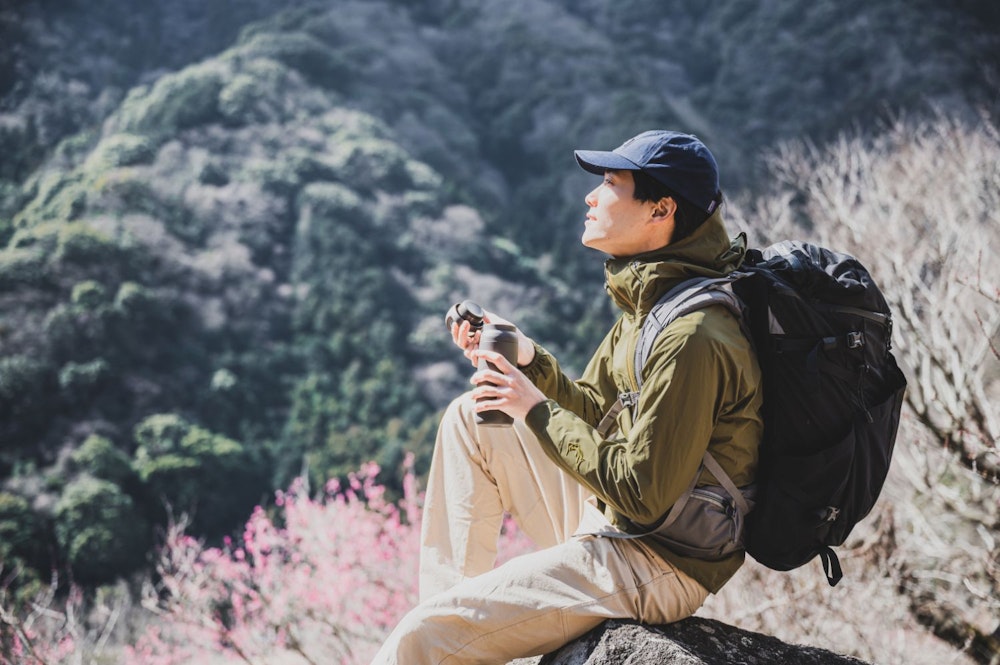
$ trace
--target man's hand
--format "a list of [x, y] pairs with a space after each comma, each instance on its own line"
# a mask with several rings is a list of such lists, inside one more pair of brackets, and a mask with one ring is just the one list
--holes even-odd
[[[471, 324], [467, 321], [461, 319], [461, 323], [452, 323], [451, 332], [454, 344], [463, 350], [464, 354], [471, 362], [476, 367], [478, 362], [474, 355], [478, 349], [481, 335], [480, 331], [472, 332]], [[516, 326], [518, 338], [518, 350], [517, 365], [526, 367], [534, 358], [535, 352], [534, 343]], [[515, 325], [491, 312], [484, 311], [484, 323]]]
[[476, 363], [481, 358], [493, 364], [498, 371], [487, 369], [477, 371], [471, 378], [471, 382], [477, 386], [472, 392], [472, 396], [476, 399], [475, 410], [479, 412], [490, 410], [499, 410], [516, 419], [523, 420], [532, 408], [546, 399], [545, 395], [516, 367], [498, 353], [476, 349], [466, 354]]

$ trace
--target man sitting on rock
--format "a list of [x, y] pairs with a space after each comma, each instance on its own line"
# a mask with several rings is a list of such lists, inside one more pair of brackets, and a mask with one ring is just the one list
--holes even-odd
[[[703, 464], [706, 450], [740, 488], [753, 482], [762, 430], [760, 368], [736, 317], [726, 307], [710, 306], [677, 318], [660, 333], [642, 370], [643, 383], [635, 401], [614, 416], [614, 433], [597, 426], [622, 394], [638, 391], [634, 354], [643, 321], [662, 295], [685, 280], [699, 276], [720, 277], [739, 267], [746, 250], [743, 239], [729, 240], [719, 207], [722, 199], [716, 161], [700, 139], [677, 132], [649, 130], [612, 151], [576, 151], [580, 166], [604, 178], [587, 196], [582, 244], [610, 255], [605, 264], [606, 290], [622, 312], [578, 381], [566, 377], [553, 356], [518, 330], [517, 365], [481, 348], [467, 321], [451, 326], [454, 341], [476, 365], [481, 357], [497, 366], [474, 373], [475, 390], [451, 403], [440, 425], [426, 492], [420, 566], [420, 602], [398, 625], [374, 660], [375, 664], [499, 663], [552, 651], [611, 618], [627, 618], [651, 624], [671, 623], [693, 614], [744, 562], [743, 550], [712, 558], [684, 555], [658, 537], [646, 535], [693, 486], [718, 484]], [[540, 549], [494, 568], [501, 522], [506, 511]], [[515, 418], [511, 427], [477, 427], [474, 414], [495, 408]], [[488, 311], [486, 323], [507, 323]]]

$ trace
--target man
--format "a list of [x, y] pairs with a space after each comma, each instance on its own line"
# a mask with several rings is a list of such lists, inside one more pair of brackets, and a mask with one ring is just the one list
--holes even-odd
[[[762, 427], [759, 366], [736, 318], [725, 307], [711, 306], [679, 318], [662, 331], [642, 372], [645, 380], [636, 405], [618, 414], [616, 435], [606, 438], [596, 428], [620, 393], [637, 390], [633, 356], [644, 317], [665, 292], [693, 276], [721, 276], [740, 266], [745, 250], [743, 240], [729, 240], [721, 217], [717, 162], [695, 136], [654, 130], [636, 136], [611, 152], [576, 151], [578, 164], [604, 179], [584, 200], [589, 207], [581, 242], [610, 256], [605, 265], [607, 291], [622, 312], [578, 381], [569, 380], [549, 353], [519, 331], [516, 367], [498, 354], [481, 351], [467, 321], [451, 327], [454, 341], [474, 363], [484, 357], [499, 369], [474, 373], [475, 389], [449, 406], [438, 434], [425, 500], [420, 569], [420, 604], [399, 623], [374, 663], [506, 663], [515, 658], [550, 652], [610, 618], [629, 618], [652, 624], [669, 623], [693, 614], [743, 563], [742, 550], [716, 561], [681, 556], [653, 537], [622, 538], [657, 524], [699, 473], [698, 485], [717, 484], [700, 463], [707, 449], [739, 487], [753, 482]], [[497, 540], [504, 512], [509, 512], [540, 549], [494, 569]], [[512, 428], [477, 427], [474, 412], [499, 408], [516, 419]], [[489, 312], [487, 322], [505, 322]]]

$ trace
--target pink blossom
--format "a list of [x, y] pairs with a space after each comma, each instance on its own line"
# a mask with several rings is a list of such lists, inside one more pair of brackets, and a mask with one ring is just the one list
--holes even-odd
[[[413, 455], [407, 455], [402, 498], [395, 503], [388, 500], [386, 488], [377, 481], [379, 466], [370, 462], [349, 477], [346, 487], [332, 479], [317, 498], [310, 497], [306, 482], [299, 480], [277, 494], [270, 510], [258, 505], [252, 512], [237, 543], [226, 537], [221, 547], [207, 547], [184, 532], [183, 524], [170, 525], [156, 563], [157, 588], [150, 588], [143, 604], [157, 616], [123, 655], [125, 665], [177, 665], [194, 662], [276, 662], [295, 652], [298, 661], [366, 664], [392, 628], [415, 603], [422, 498], [412, 471]], [[0, 655], [11, 655], [18, 662], [79, 663], [79, 646], [66, 622], [54, 622], [42, 636], [22, 626]], [[507, 520], [501, 539], [502, 559], [526, 550], [529, 546]], [[83, 597], [77, 588], [70, 591], [65, 614], [54, 611], [51, 616], [79, 615]]]

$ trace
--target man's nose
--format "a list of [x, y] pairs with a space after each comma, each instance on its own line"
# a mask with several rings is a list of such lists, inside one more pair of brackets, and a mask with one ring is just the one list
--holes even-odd
[[596, 196], [598, 188], [595, 188], [585, 196], [585, 203], [590, 207], [596, 207]]

